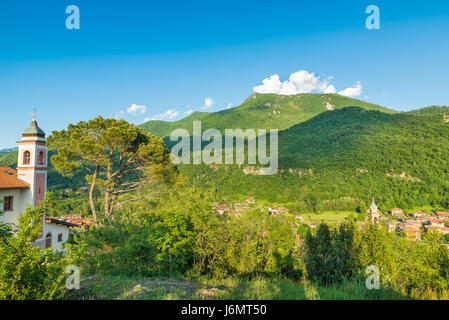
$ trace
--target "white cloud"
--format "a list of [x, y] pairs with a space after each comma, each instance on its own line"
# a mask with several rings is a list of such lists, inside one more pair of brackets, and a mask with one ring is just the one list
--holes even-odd
[[[305, 70], [301, 70], [291, 74], [288, 80], [281, 82], [278, 74], [274, 74], [263, 80], [261, 85], [254, 87], [253, 90], [258, 93], [272, 93], [284, 95], [292, 95], [304, 93], [318, 92], [321, 93], [337, 93], [337, 91], [334, 85], [329, 84], [333, 77], [322, 79], [318, 76]], [[338, 93], [349, 97], [353, 97], [360, 96], [362, 92], [362, 87], [359, 80], [354, 87], [345, 89], [339, 92]]]
[[179, 113], [179, 112], [174, 109], [170, 109], [163, 113], [158, 114], [152, 118], [149, 118], [145, 119], [145, 123], [146, 122], [150, 120], [171, 120], [177, 117]]
[[303, 93], [309, 93], [313, 91], [317, 91], [324, 92], [328, 87], [328, 83], [329, 79], [321, 80], [318, 76], [305, 70], [301, 70], [291, 74], [288, 80], [281, 82], [279, 75], [275, 74], [267, 78], [262, 81], [262, 85], [254, 87], [254, 91], [258, 93], [273, 93], [285, 95], [291, 95]]
[[183, 113], [187, 116], [191, 115], [194, 111], [191, 109], [188, 110]]
[[212, 107], [215, 103], [215, 102], [211, 97], [207, 97], [206, 99], [205, 97], [204, 107], [202, 108], [207, 109], [208, 109]]
[[127, 113], [132, 115], [135, 116], [138, 114], [144, 114], [146, 111], [146, 106], [142, 105], [140, 105], [132, 104], [132, 105], [128, 107], [126, 111]]
[[324, 91], [325, 94], [336, 93], [337, 93], [337, 92], [336, 88], [332, 85], [329, 85]]
[[114, 117], [116, 120], [119, 120], [121, 117], [122, 119], [125, 114], [125, 112], [123, 111], [118, 111]]
[[362, 86], [360, 82], [361, 81], [357, 81], [354, 87], [347, 88], [343, 90], [338, 92], [341, 95], [349, 97], [357, 97], [361, 95], [362, 93]]
[[273, 75], [272, 75], [268, 78], [266, 78], [262, 81], [263, 85], [257, 86], [253, 88], [254, 91], [258, 93], [279, 93], [281, 92], [282, 82], [281, 84], [279, 75], [275, 74]]
[[232, 103], [228, 103], [227, 108], [228, 109], [230, 109], [232, 107]]

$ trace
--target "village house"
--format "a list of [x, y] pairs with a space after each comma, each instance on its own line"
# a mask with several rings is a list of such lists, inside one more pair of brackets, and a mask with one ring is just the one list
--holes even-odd
[[402, 209], [398, 208], [393, 208], [394, 209], [391, 209], [390, 213], [392, 213], [390, 214], [394, 216], [399, 215], [403, 215], [404, 213]]
[[250, 209], [248, 205], [242, 204], [240, 203], [236, 203], [238, 204], [232, 204], [233, 209], [234, 208], [233, 212], [235, 213], [239, 213], [247, 211]]
[[304, 220], [302, 215], [295, 215], [295, 221], [296, 223], [300, 222], [304, 222]]
[[224, 204], [218, 204], [216, 207], [216, 212], [221, 215], [223, 215], [225, 213], [230, 211], [230, 209], [228, 205]]
[[417, 218], [427, 216], [427, 213], [422, 212], [420, 211], [416, 211], [418, 212], [414, 212], [412, 215], [413, 218]]
[[290, 213], [287, 208], [282, 207], [274, 208], [273, 206], [269, 206], [271, 207], [268, 207], [268, 210], [269, 214], [273, 214], [274, 216], [274, 214], [285, 213], [290, 214]]
[[429, 219], [428, 221], [431, 226], [434, 226], [442, 228], [446, 226], [445, 225], [444, 222], [439, 219], [435, 219], [435, 218], [433, 219]]
[[431, 219], [427, 216], [421, 216], [414, 218], [413, 222], [418, 222], [422, 224], [422, 225], [426, 225], [430, 224], [429, 220]]
[[439, 219], [442, 220], [449, 220], [449, 213], [447, 212], [437, 212], [436, 214]]
[[444, 235], [449, 234], [449, 228], [442, 226], [444, 227], [442, 227], [438, 225], [429, 225], [425, 227], [426, 229], [426, 231], [438, 232], [444, 234]]
[[390, 214], [396, 218], [400, 220], [404, 220], [408, 218], [407, 217], [403, 210], [399, 208], [394, 208], [390, 210]]
[[397, 229], [403, 233], [407, 238], [414, 240], [421, 240], [421, 224], [419, 223], [405, 222], [404, 223], [398, 224]]
[[75, 225], [79, 228], [83, 228], [85, 230], [90, 230], [90, 228], [94, 221], [93, 218], [87, 218], [85, 217], [81, 214], [69, 214], [67, 215], [63, 215], [59, 217], [57, 217], [57, 219], [62, 220]]
[[[0, 167], [0, 198], [3, 202], [3, 208], [1, 208], [4, 214], [0, 216], [0, 221], [13, 225], [13, 230], [16, 230], [19, 221], [19, 217], [24, 213], [28, 205], [34, 207], [38, 206], [44, 201], [47, 188], [48, 152], [46, 145], [45, 133], [38, 125], [35, 119], [33, 119], [30, 127], [23, 132], [21, 141], [18, 142], [18, 163], [17, 170], [7, 167]], [[41, 223], [41, 228], [39, 238], [32, 244], [43, 249], [48, 248], [53, 248], [57, 250], [61, 250], [61, 244], [68, 240], [69, 234], [69, 228], [73, 227], [73, 224], [51, 217], [43, 217]]]
[[255, 198], [253, 197], [249, 197], [246, 199], [246, 203], [249, 204], [254, 204], [255, 202]]

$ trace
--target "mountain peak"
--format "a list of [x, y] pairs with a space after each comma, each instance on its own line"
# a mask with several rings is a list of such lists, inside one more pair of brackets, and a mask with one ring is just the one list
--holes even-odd
[[238, 128], [245, 129], [251, 128], [268, 129], [276, 129], [283, 130], [312, 118], [317, 115], [326, 111], [335, 110], [351, 106], [356, 106], [368, 110], [376, 110], [388, 113], [396, 113], [396, 111], [363, 101], [335, 94], [312, 94], [312, 93], [292, 95], [265, 94], [253, 93], [239, 106], [234, 108], [215, 112], [195, 112], [188, 116], [178, 121], [171, 122], [159, 121], [149, 121], [140, 126], [158, 136], [163, 137], [169, 136], [174, 129], [181, 128], [191, 131], [193, 121], [201, 120], [203, 129], [214, 128], [221, 130]]

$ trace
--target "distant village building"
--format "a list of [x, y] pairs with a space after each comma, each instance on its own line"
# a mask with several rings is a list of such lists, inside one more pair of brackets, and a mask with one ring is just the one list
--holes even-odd
[[390, 232], [391, 233], [396, 231], [398, 223], [395, 221], [389, 221], [388, 223], [387, 221], [388, 232]]
[[399, 208], [394, 208], [392, 209], [391, 210], [391, 215], [400, 215], [404, 214], [403, 210]]
[[253, 197], [249, 197], [246, 199], [246, 203], [249, 204], [254, 204], [255, 202], [255, 198]]
[[445, 226], [444, 222], [439, 219], [429, 219], [428, 221], [431, 226], [434, 226], [442, 228], [445, 227]]
[[378, 211], [378, 208], [374, 201], [374, 197], [373, 196], [372, 202], [367, 212], [371, 217], [372, 222], [376, 223], [379, 222], [380, 218], [380, 215]]
[[269, 214], [276, 215], [280, 213], [285, 213], [290, 214], [288, 210], [289, 209], [287, 209], [283, 207], [273, 208], [275, 207], [272, 206], [268, 207], [268, 210]]
[[438, 232], [444, 235], [449, 234], [449, 228], [443, 226], [437, 225], [429, 225], [425, 226], [425, 228], [426, 231]]
[[[0, 217], [0, 221], [13, 225], [13, 229], [18, 226], [19, 218], [23, 213], [28, 205], [35, 207], [40, 205], [44, 201], [47, 188], [48, 152], [46, 145], [45, 132], [38, 125], [35, 119], [33, 119], [30, 127], [23, 132], [21, 141], [18, 142], [18, 163], [17, 170], [7, 167], [0, 167], [0, 200], [3, 200], [3, 206], [2, 211], [5, 213]], [[43, 249], [48, 248], [53, 248], [60, 250], [62, 244], [69, 238], [69, 228], [76, 225], [53, 218], [48, 218], [44, 216], [41, 222], [41, 228], [39, 238], [32, 244]]]
[[228, 205], [224, 204], [217, 204], [215, 209], [218, 214], [223, 215], [225, 213], [230, 211], [230, 207]]
[[418, 223], [405, 222], [398, 225], [398, 230], [399, 230], [408, 238], [414, 240], [421, 240], [421, 225], [422, 224]]
[[419, 216], [414, 218], [414, 222], [419, 222], [423, 225], [427, 225], [431, 223], [429, 222], [430, 218], [426, 216]]
[[415, 212], [412, 214], [413, 218], [417, 218], [422, 217], [428, 215], [425, 213], [420, 211], [416, 211], [418, 212]]
[[447, 212], [438, 212], [436, 213], [439, 219], [442, 220], [449, 220], [449, 213]]
[[401, 208], [394, 208], [390, 210], [391, 215], [397, 218], [402, 220], [406, 219], [406, 216], [404, 212]]

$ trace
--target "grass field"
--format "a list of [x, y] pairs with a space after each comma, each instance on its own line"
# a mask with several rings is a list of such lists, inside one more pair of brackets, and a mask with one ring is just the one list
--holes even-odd
[[303, 214], [304, 222], [307, 223], [319, 223], [324, 222], [332, 224], [335, 223], [340, 223], [344, 221], [348, 216], [353, 215], [355, 218], [358, 214], [358, 213], [354, 211], [344, 211], [340, 212], [330, 211], [325, 211], [321, 213], [307, 213]]
[[[222, 280], [215, 280], [203, 278], [190, 279], [146, 278], [112, 277], [103, 277], [99, 278], [89, 277], [81, 281], [81, 290], [69, 294], [68, 299], [82, 299], [135, 300], [209, 300], [213, 299], [228, 300], [401, 300], [410, 298], [403, 294], [382, 289], [376, 290], [368, 290], [363, 283], [349, 282], [333, 287], [317, 287], [307, 282], [281, 278], [268, 278], [261, 276], [248, 280], [233, 278], [229, 278]], [[432, 292], [427, 296], [421, 296], [420, 299], [431, 299], [436, 298]]]
[[423, 206], [415, 207], [410, 210], [406, 210], [409, 212], [407, 213], [411, 213], [419, 211], [430, 213], [434, 211], [438, 211], [435, 208], [430, 205], [425, 205]]

